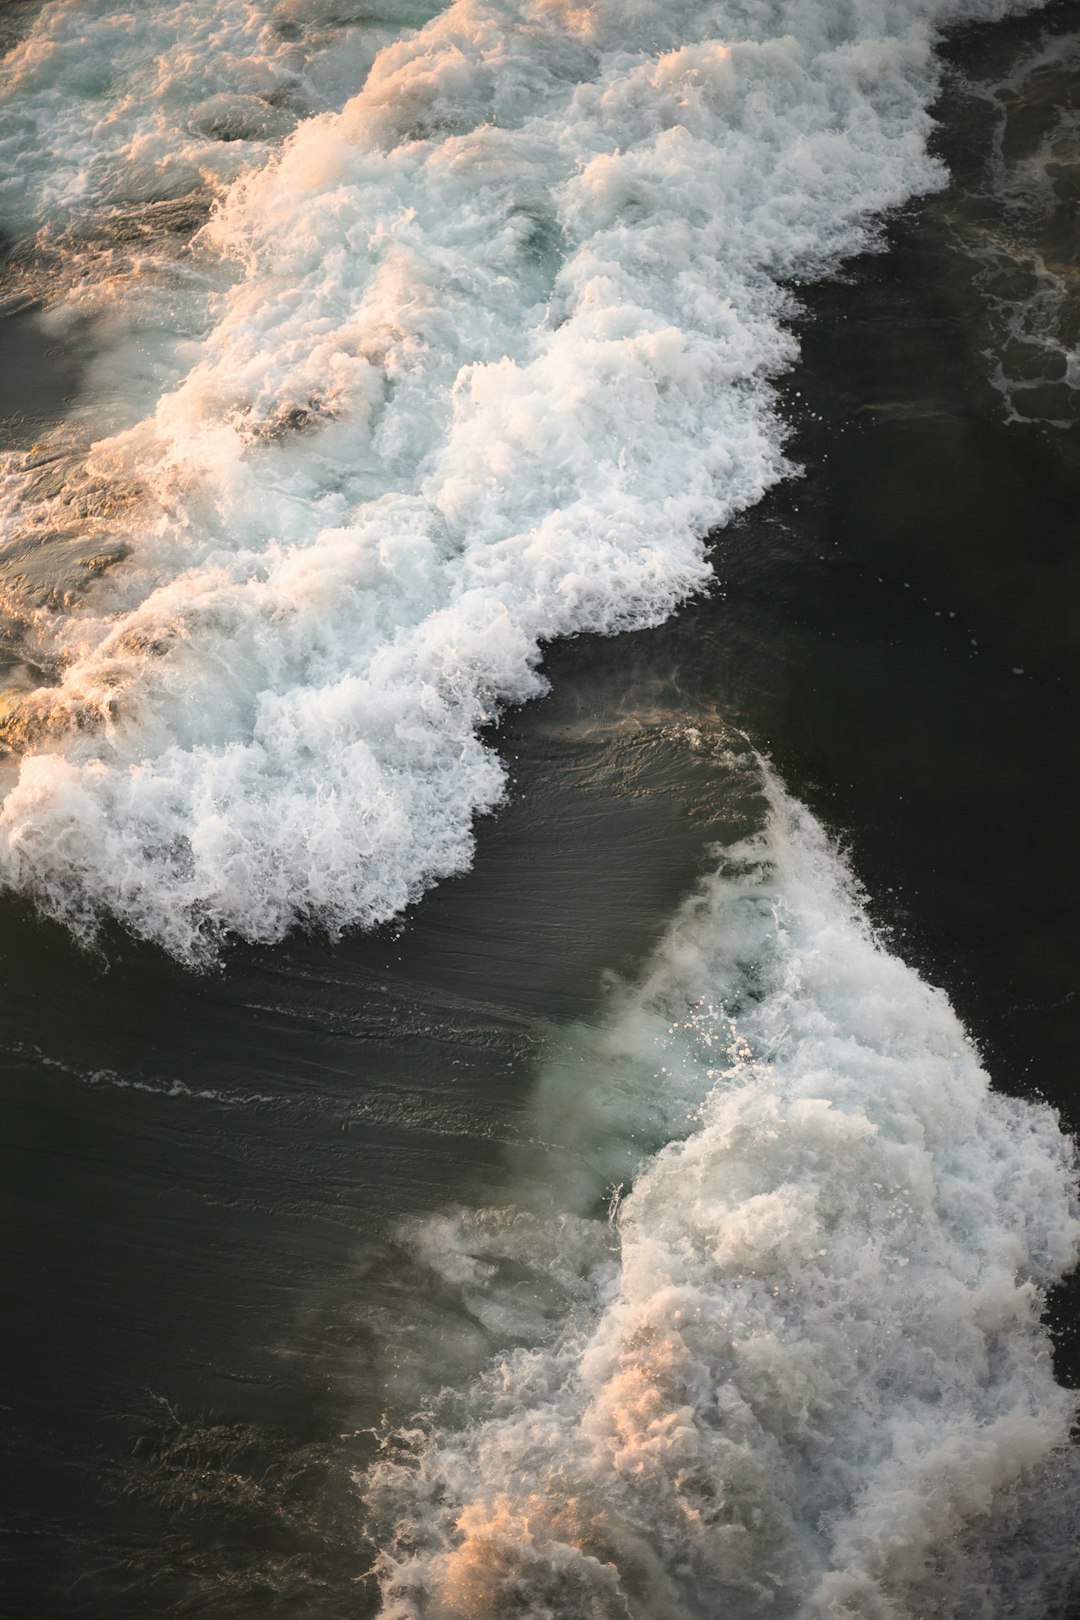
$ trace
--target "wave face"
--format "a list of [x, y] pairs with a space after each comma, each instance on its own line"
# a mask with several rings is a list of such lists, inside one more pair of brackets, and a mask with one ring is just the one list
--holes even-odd
[[[393, 1620], [524, 1615], [556, 1620], [705, 1620], [714, 1616], [913, 1620], [917, 1617], [1048, 1616], [1066, 1589], [1078, 1480], [1065, 1452], [1075, 1398], [1056, 1386], [1040, 1311], [1044, 1290], [1074, 1262], [1080, 1232], [1072, 1197], [1070, 1151], [1052, 1111], [995, 1094], [946, 998], [883, 948], [867, 925], [857, 888], [818, 824], [769, 778], [763, 830], [722, 852], [719, 867], [678, 914], [645, 979], [599, 1028], [572, 1035], [542, 1084], [537, 1127], [566, 1139], [542, 1186], [516, 1211], [433, 1221], [413, 1233], [412, 1250], [449, 1291], [455, 1314], [518, 1342], [472, 1385], [402, 1439], [407, 1455], [378, 1464], [365, 1482], [370, 1505], [387, 1528], [382, 1613]], [[617, 1183], [610, 1224], [594, 1206]]]
[[[0, 595], [11, 674], [0, 717], [10, 762], [0, 821], [0, 874], [85, 936], [108, 914], [188, 961], [207, 957], [226, 935], [271, 942], [305, 919], [331, 929], [383, 921], [471, 857], [473, 819], [504, 794], [503, 765], [478, 734], [504, 707], [542, 693], [541, 646], [553, 637], [655, 624], [711, 578], [703, 539], [786, 472], [771, 380], [793, 361], [791, 284], [870, 244], [875, 214], [942, 178], [925, 150], [938, 26], [1003, 12], [1003, 4], [673, 1], [465, 0], [379, 49], [393, 22], [347, 4], [286, 0], [272, 7], [207, 0], [146, 8], [130, 43], [113, 8], [52, 0], [9, 57], [3, 132], [9, 225], [49, 267], [53, 322], [89, 309], [101, 321], [112, 418], [103, 437], [90, 402], [67, 440], [5, 459]], [[167, 246], [178, 200], [215, 210], [185, 255]]]

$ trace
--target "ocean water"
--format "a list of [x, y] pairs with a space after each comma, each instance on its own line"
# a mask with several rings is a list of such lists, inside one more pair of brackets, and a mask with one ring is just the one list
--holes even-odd
[[1067, 1616], [1074, 1611], [1076, 1305], [1075, 1034], [1075, 253], [1080, 15], [1074, 6], [456, 4], [447, 8], [196, 0], [139, 11], [53, 0], [3, 12], [0, 193], [5, 241], [0, 870], [4, 883], [4, 1578], [16, 1616], [511, 1616]]

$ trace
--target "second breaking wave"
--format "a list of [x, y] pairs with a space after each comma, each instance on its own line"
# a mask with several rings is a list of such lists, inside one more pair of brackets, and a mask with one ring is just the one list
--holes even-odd
[[1068, 1438], [1076, 1397], [1055, 1383], [1049, 1336], [1040, 1319], [1046, 1290], [1075, 1263], [1079, 1236], [1071, 1148], [1052, 1109], [996, 1094], [948, 1000], [887, 950], [868, 925], [858, 887], [819, 824], [766, 773], [761, 830], [719, 852], [719, 866], [680, 910], [646, 973], [599, 1026], [569, 1032], [540, 1077], [537, 1135], [563, 1148], [515, 1179], [515, 1208], [464, 1212], [418, 1223], [405, 1238], [429, 1298], [435, 1278], [444, 1301], [431, 1360], [443, 1366], [464, 1321], [506, 1347], [464, 1392], [446, 1391], [396, 1437], [362, 1483], [382, 1536], [382, 1613], [390, 1620], [519, 1614], [561, 1620], [759, 1620], [776, 1614], [801, 1620], [1042, 1619], [1068, 1611], [1079, 1478]]

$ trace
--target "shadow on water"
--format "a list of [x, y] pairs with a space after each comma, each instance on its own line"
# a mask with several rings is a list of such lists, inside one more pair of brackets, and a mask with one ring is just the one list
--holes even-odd
[[45, 428], [52, 426], [58, 412], [76, 397], [84, 368], [79, 355], [74, 352], [69, 339], [60, 340], [41, 320], [40, 310], [32, 304], [4, 312], [0, 302], [0, 319], [3, 323], [3, 389], [11, 406], [0, 419], [0, 452], [30, 447]]
[[220, 972], [199, 977], [116, 936], [88, 955], [11, 899], [4, 904], [4, 1220], [3, 1290], [21, 1326], [0, 1351], [8, 1402], [16, 1411], [9, 1532], [14, 1579], [30, 1582], [25, 1613], [95, 1614], [106, 1596], [114, 1613], [185, 1612], [215, 1592], [213, 1614], [356, 1613], [351, 1585], [365, 1565], [348, 1470], [367, 1458], [395, 1360], [423, 1330], [415, 1289], [402, 1285], [392, 1232], [401, 1219], [457, 1201], [466, 1187], [505, 1201], [505, 1147], [522, 1145], [535, 1056], [551, 1023], [594, 1013], [610, 969], [640, 962], [703, 862], [703, 844], [719, 830], [714, 764], [681, 738], [688, 700], [675, 684], [668, 647], [645, 638], [563, 649], [556, 696], [505, 726], [500, 740], [519, 777], [507, 808], [481, 825], [475, 870], [428, 896], [400, 928], [339, 943], [299, 938], [274, 951], [234, 948]]

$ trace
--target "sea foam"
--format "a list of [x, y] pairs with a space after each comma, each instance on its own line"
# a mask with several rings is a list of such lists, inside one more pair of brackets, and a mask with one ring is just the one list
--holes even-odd
[[266, 157], [300, 119], [340, 105], [353, 93], [380, 49], [403, 28], [426, 20], [436, 8], [419, 0], [395, 0], [391, 16], [360, 0], [158, 0], [134, 11], [99, 0], [46, 0], [7, 56], [0, 85], [0, 209], [7, 231], [84, 222], [97, 210], [173, 198], [233, 179], [247, 166]]
[[[673, 1], [462, 0], [366, 59], [372, 31], [334, 48], [333, 93], [266, 157], [279, 131], [260, 117], [230, 131], [191, 110], [215, 102], [219, 74], [273, 111], [288, 102], [275, 75], [316, 73], [289, 57], [327, 8], [196, 3], [149, 8], [125, 53], [110, 8], [52, 2], [9, 62], [6, 163], [14, 228], [60, 221], [70, 236], [122, 198], [145, 207], [198, 179], [220, 199], [195, 249], [215, 270], [198, 290], [162, 286], [158, 326], [192, 328], [151, 375], [152, 409], [90, 446], [78, 475], [96, 491], [82, 520], [119, 555], [76, 610], [7, 594], [30, 667], [55, 671], [56, 685], [9, 693], [0, 721], [12, 754], [0, 818], [0, 874], [84, 935], [106, 914], [189, 961], [207, 957], [227, 935], [272, 942], [300, 920], [334, 928], [383, 921], [471, 857], [473, 820], [504, 794], [503, 766], [477, 730], [542, 689], [541, 648], [553, 637], [655, 624], [711, 579], [704, 538], [786, 473], [772, 380], [794, 361], [791, 284], [870, 244], [878, 212], [942, 179], [926, 149], [938, 27], [1002, 12], [1002, 4]], [[62, 483], [9, 456], [1, 496], [10, 533], [66, 533], [80, 510]], [[134, 276], [101, 285], [101, 299], [135, 299]], [[341, 95], [348, 51], [356, 50], [357, 94]]]
[[[1041, 1310], [1045, 1289], [1075, 1262], [1079, 1236], [1070, 1147], [1050, 1109], [996, 1095], [947, 1000], [883, 947], [867, 923], [857, 887], [819, 825], [767, 774], [763, 830], [730, 848], [676, 917], [645, 977], [598, 1027], [569, 1033], [538, 1088], [537, 1133], [565, 1140], [532, 1190], [515, 1176], [519, 1207], [425, 1221], [406, 1240], [444, 1295], [440, 1356], [465, 1318], [509, 1346], [462, 1396], [436, 1401], [361, 1482], [386, 1538], [380, 1566], [386, 1620], [524, 1615], [556, 1620], [758, 1620], [1043, 1617], [1065, 1611], [1079, 1480], [1067, 1444], [1076, 1398], [1056, 1385]], [[596, 1210], [607, 1190], [612, 1221]]]

